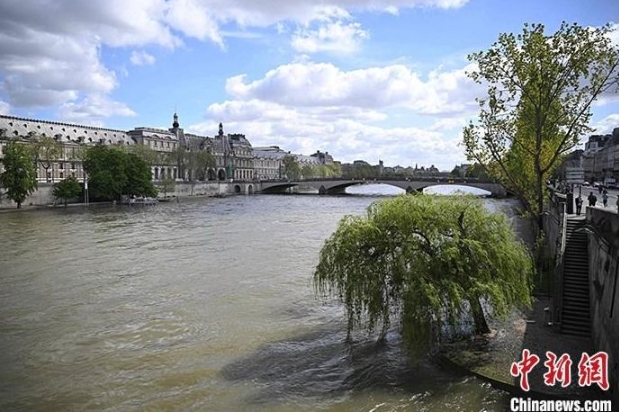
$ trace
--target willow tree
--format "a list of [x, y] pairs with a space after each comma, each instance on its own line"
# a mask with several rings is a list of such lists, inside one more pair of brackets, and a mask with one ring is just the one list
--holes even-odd
[[502, 214], [489, 212], [478, 199], [463, 196], [435, 197], [424, 195], [405, 195], [369, 206], [366, 216], [346, 216], [323, 246], [313, 279], [316, 293], [324, 297], [338, 297], [344, 305], [347, 313], [349, 335], [357, 326], [365, 325], [370, 332], [380, 327], [384, 336], [394, 316], [399, 319], [404, 338], [418, 349], [425, 348], [439, 338], [436, 334], [445, 325], [458, 326], [466, 314], [472, 314], [476, 333], [485, 333], [489, 331], [486, 319], [488, 308], [496, 316], [506, 316], [513, 305], [530, 305], [530, 277], [532, 262], [523, 244], [517, 240], [506, 217]]
[[563, 23], [554, 34], [546, 35], [542, 24], [525, 25], [522, 34], [502, 34], [489, 50], [471, 54], [468, 58], [478, 66], [469, 76], [476, 82], [487, 86], [487, 97], [478, 100], [480, 112], [476, 123], [471, 122], [464, 130], [464, 145], [468, 159], [482, 165], [518, 197], [540, 231], [546, 196], [546, 181], [559, 164], [563, 156], [579, 144], [580, 137], [592, 130], [588, 127], [593, 102], [603, 94], [615, 91], [619, 83], [619, 48], [611, 42], [609, 25], [600, 28], [582, 27], [576, 24]]

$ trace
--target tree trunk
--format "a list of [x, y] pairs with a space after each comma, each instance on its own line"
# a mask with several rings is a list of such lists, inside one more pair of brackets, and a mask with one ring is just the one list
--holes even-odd
[[474, 319], [475, 327], [475, 334], [486, 334], [491, 333], [484, 315], [483, 308], [478, 298], [476, 298], [470, 301], [472, 314]]
[[21, 207], [21, 202], [18, 201], [17, 204], [17, 209], [20, 209]]

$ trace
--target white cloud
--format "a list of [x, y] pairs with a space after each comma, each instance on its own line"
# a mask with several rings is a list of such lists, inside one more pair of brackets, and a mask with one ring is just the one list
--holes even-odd
[[471, 66], [448, 72], [431, 72], [427, 80], [404, 65], [396, 65], [344, 71], [329, 63], [306, 63], [300, 62], [280, 66], [266, 73], [262, 80], [246, 81], [246, 75], [239, 75], [228, 79], [226, 85], [227, 92], [237, 99], [256, 99], [288, 105], [309, 107], [318, 106], [345, 106], [376, 109], [397, 106], [408, 108], [422, 114], [447, 115], [462, 113], [477, 109], [474, 99], [481, 91], [480, 87], [466, 77], [465, 71], [470, 70]]
[[202, 2], [194, 0], [170, 0], [167, 6], [169, 6], [165, 20], [172, 27], [188, 36], [203, 40], [209, 39], [222, 47], [223, 47], [223, 40], [219, 32], [219, 22], [217, 21], [218, 9], [208, 2]]
[[11, 108], [9, 104], [8, 103], [1, 100], [0, 101], [0, 114], [5, 115], [9, 115], [11, 112]]
[[216, 131], [217, 123], [225, 118], [224, 127], [226, 132], [242, 132], [249, 136], [253, 146], [277, 145], [294, 153], [310, 154], [317, 150], [328, 151], [338, 160], [350, 162], [356, 159], [363, 159], [376, 164], [380, 158], [386, 160], [387, 165], [421, 165], [429, 166], [427, 159], [441, 159], [442, 164], [437, 166], [444, 169], [450, 169], [458, 162], [465, 161], [458, 146], [459, 132], [451, 136], [442, 133], [414, 127], [391, 128], [372, 125], [367, 122], [373, 117], [366, 112], [355, 108], [294, 108], [272, 103], [257, 101], [230, 101], [210, 106], [207, 111], [208, 121], [186, 128], [191, 131], [212, 136]]
[[612, 23], [611, 26], [611, 31], [608, 35], [612, 42], [615, 46], [619, 47], [619, 23]]
[[132, 64], [138, 66], [149, 65], [153, 65], [155, 62], [155, 57], [143, 51], [133, 51], [130, 57], [130, 60]]
[[359, 49], [361, 41], [369, 37], [368, 33], [362, 29], [359, 23], [345, 23], [341, 21], [335, 21], [321, 25], [315, 30], [304, 29], [300, 28], [294, 35], [291, 44], [294, 50], [303, 53], [314, 53], [322, 51], [340, 53], [350, 53]]
[[619, 113], [615, 113], [607, 116], [601, 120], [591, 126], [596, 130], [592, 133], [597, 134], [604, 134], [611, 133], [614, 129], [619, 127]]
[[[342, 70], [331, 64], [306, 62], [284, 65], [268, 72], [260, 79], [249, 82], [244, 74], [227, 79], [227, 91], [234, 99], [210, 105], [206, 113], [208, 121], [191, 127], [196, 132], [212, 135], [218, 122], [223, 121], [227, 131], [244, 133], [251, 137], [252, 144], [259, 146], [275, 144], [292, 151], [308, 154], [316, 150], [327, 150], [343, 162], [363, 158], [373, 163], [382, 158], [389, 165], [426, 165], [427, 159], [440, 159], [439, 168], [450, 169], [457, 163], [465, 161], [460, 146], [461, 128], [478, 109], [472, 95], [481, 92], [477, 85], [467, 79], [464, 72], [472, 67], [449, 71], [435, 70], [425, 77], [402, 65], [395, 65], [347, 71]], [[428, 128], [384, 126], [393, 123], [394, 117], [426, 118]]]
[[[109, 95], [117, 86], [117, 74], [101, 62], [101, 48], [158, 46], [173, 49], [183, 45], [183, 36], [211, 42], [225, 48], [225, 36], [248, 36], [246, 27], [266, 27], [278, 25], [281, 32], [296, 36], [294, 43], [301, 50], [325, 50], [338, 51], [354, 49], [367, 34], [357, 24], [340, 22], [351, 18], [351, 11], [371, 10], [394, 13], [403, 8], [420, 7], [438, 7], [445, 8], [462, 7], [468, 0], [329, 0], [318, 2], [311, 0], [269, 0], [261, 3], [251, 0], [131, 0], [91, 0], [87, 1], [65, 0], [2, 0], [0, 5], [0, 77], [6, 98], [13, 107], [41, 107], [68, 104], [81, 105], [75, 101], [85, 95]], [[152, 64], [154, 57], [144, 52], [135, 52], [131, 57], [132, 64]], [[289, 23], [293, 27], [305, 27], [295, 33], [285, 29]], [[312, 25], [322, 24], [311, 31]]]
[[59, 112], [60, 119], [72, 122], [85, 123], [100, 122], [101, 119], [113, 116], [120, 116], [129, 117], [136, 116], [136, 113], [123, 103], [111, 100], [107, 96], [103, 95], [94, 94], [88, 96], [77, 102], [68, 102], [62, 105]]

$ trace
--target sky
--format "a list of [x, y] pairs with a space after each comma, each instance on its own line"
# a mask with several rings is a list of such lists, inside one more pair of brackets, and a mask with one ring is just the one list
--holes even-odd
[[[142, 126], [170, 128], [175, 110], [185, 131], [210, 136], [216, 135], [221, 121], [226, 133], [243, 133], [254, 146], [278, 145], [285, 150], [309, 155], [317, 150], [326, 151], [344, 163], [362, 159], [376, 165], [380, 159], [387, 166], [431, 166], [447, 171], [466, 160], [461, 142], [462, 128], [479, 113], [474, 99], [485, 92], [465, 75], [472, 67], [466, 55], [489, 48], [503, 32], [519, 33], [525, 23], [544, 23], [551, 34], [564, 21], [597, 27], [609, 23], [618, 29], [613, 36], [619, 44], [619, 0], [130, 0], [0, 0], [0, 114], [128, 130]], [[614, 95], [595, 105], [591, 125], [601, 134], [619, 126], [619, 95]]]

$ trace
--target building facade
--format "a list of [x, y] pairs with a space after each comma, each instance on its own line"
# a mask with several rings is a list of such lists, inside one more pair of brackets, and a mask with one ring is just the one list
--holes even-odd
[[[38, 167], [37, 174], [39, 182], [55, 182], [73, 175], [80, 181], [84, 181], [85, 176], [82, 164], [87, 147], [97, 145], [125, 146], [147, 157], [151, 167], [152, 179], [156, 182], [165, 180], [186, 181], [242, 181], [276, 179], [282, 179], [282, 163], [285, 156], [289, 155], [294, 156], [300, 167], [330, 164], [334, 162], [331, 155], [319, 151], [310, 156], [291, 154], [275, 146], [259, 148], [253, 148], [249, 140], [242, 134], [225, 134], [221, 122], [215, 136], [211, 137], [188, 133], [180, 126], [178, 115], [174, 113], [172, 127], [168, 129], [148, 127], [137, 127], [128, 131], [0, 115], [0, 161], [2, 158], [3, 148], [11, 139], [17, 139], [27, 144], [35, 144], [43, 138], [48, 137], [59, 143], [62, 150], [51, 159], [38, 158], [37, 163]], [[186, 159], [204, 159], [204, 157], [190, 157], [189, 155], [203, 152], [210, 154], [209, 158], [212, 162], [208, 165], [197, 165]], [[0, 162], [0, 174], [3, 169]]]
[[606, 179], [619, 179], [619, 128], [615, 128], [611, 134], [603, 135], [591, 135], [585, 145], [585, 149], [582, 155], [582, 165], [586, 180], [603, 182]]

